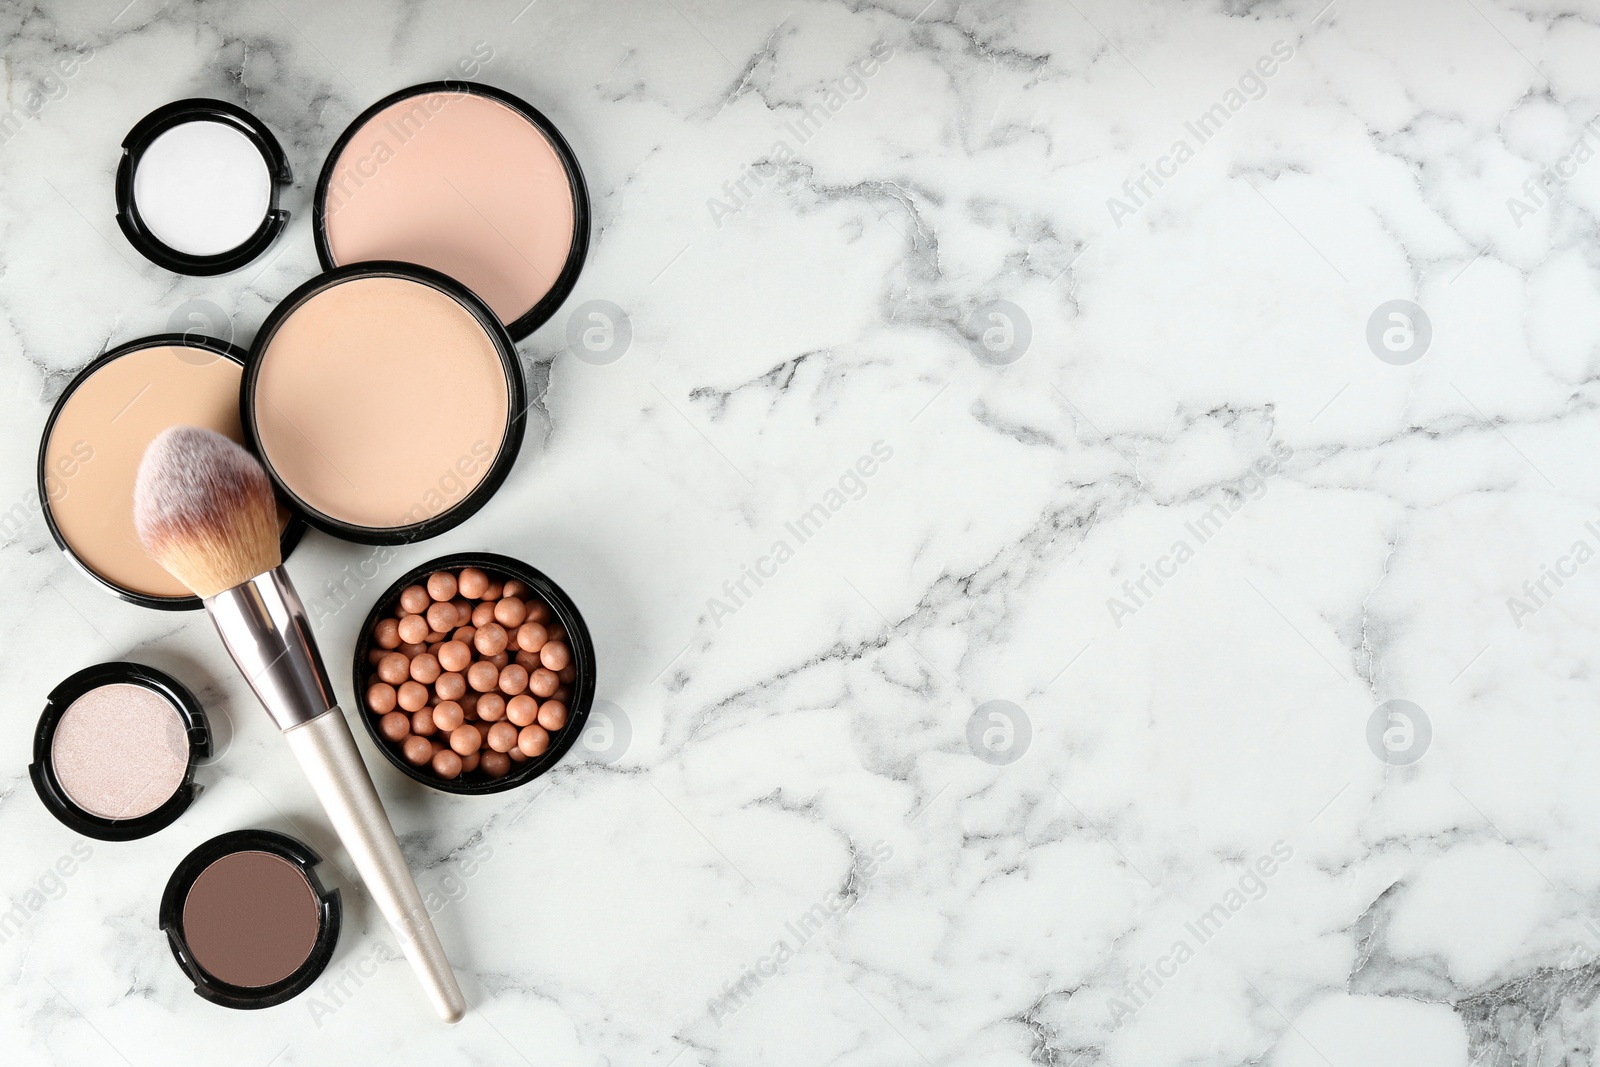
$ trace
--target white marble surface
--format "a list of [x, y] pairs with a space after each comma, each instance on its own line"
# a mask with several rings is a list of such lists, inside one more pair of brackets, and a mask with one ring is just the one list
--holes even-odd
[[[0, 948], [0, 1044], [6, 1064], [856, 1064], [1580, 1064], [1600, 1038], [1600, 785], [1600, 598], [1596, 400], [1600, 397], [1600, 170], [1600, 5], [1591, 0], [1362, 0], [717, 2], [230, 4], [50, 0], [0, 9], [8, 105], [42, 85], [43, 107], [0, 145], [0, 379], [6, 426], [0, 494], [15, 507], [0, 560], [9, 647], [0, 667], [11, 705], [0, 772], [0, 900], [39, 903]], [[494, 503], [454, 533], [400, 553], [377, 580], [444, 550], [485, 547], [524, 557], [566, 584], [598, 637], [602, 697], [627, 716], [628, 744], [497, 799], [450, 798], [374, 768], [424, 885], [450, 898], [437, 917], [475, 1008], [458, 1028], [434, 1023], [286, 754], [198, 616], [154, 614], [108, 599], [56, 552], [29, 498], [38, 429], [68, 376], [104, 348], [214, 305], [240, 341], [312, 270], [308, 192], [333, 137], [368, 103], [401, 86], [446, 75], [487, 44], [481, 78], [530, 99], [563, 128], [588, 172], [596, 215], [591, 260], [569, 305], [522, 346], [539, 413], [522, 459]], [[68, 879], [48, 874], [77, 841], [42, 810], [26, 780], [29, 736], [44, 693], [75, 667], [125, 655], [169, 668], [198, 688], [232, 736], [186, 816], [144, 843], [98, 844]], [[201, 839], [245, 825], [289, 830], [324, 850], [350, 910], [337, 958], [312, 993], [260, 1013], [230, 1013], [197, 999], [169, 957], [154, 920], [166, 874]], [[186, 94], [238, 100], [276, 128], [295, 166], [294, 221], [272, 258], [226, 279], [178, 279], [140, 261], [115, 230], [110, 185], [122, 133], [146, 110]], [[574, 309], [597, 299], [626, 309], [632, 342], [609, 366], [575, 359], [565, 337]], [[1433, 335], [1420, 360], [1397, 366], [1368, 349], [1368, 317], [1392, 299], [1423, 306]], [[1398, 698], [1424, 709], [1433, 737], [1420, 762], [1380, 761], [1366, 740], [1375, 707]], [[975, 708], [999, 699], [1022, 709], [1031, 743], [1009, 764], [977, 759], [967, 739]], [[803, 545], [787, 528], [877, 444], [892, 453]], [[303, 590], [321, 590], [369, 551], [313, 535], [290, 562]], [[321, 625], [330, 658], [342, 664], [372, 587]], [[1013, 350], [982, 348], [996, 301], [1013, 307]], [[723, 586], [758, 564], [772, 575], [734, 601]], [[803, 945], [790, 924], [845, 901]], [[75, 48], [93, 52], [67, 79], [45, 79]], [[1549, 195], [1523, 189], [1554, 165]]]

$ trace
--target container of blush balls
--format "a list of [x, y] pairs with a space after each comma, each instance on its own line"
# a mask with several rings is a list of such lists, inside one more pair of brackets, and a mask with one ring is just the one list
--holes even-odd
[[437, 558], [401, 577], [377, 600], [358, 635], [352, 672], [363, 724], [383, 755], [406, 776], [441, 791], [470, 795], [496, 793], [528, 783], [559, 763], [581, 734], [592, 705], [595, 688], [595, 652], [589, 632], [574, 603], [556, 583], [536, 569], [509, 557], [485, 553], [460, 553]]

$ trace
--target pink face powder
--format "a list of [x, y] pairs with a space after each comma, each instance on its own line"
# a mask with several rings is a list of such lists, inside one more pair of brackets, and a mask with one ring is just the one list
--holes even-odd
[[[420, 91], [397, 99], [358, 119], [326, 166], [319, 184], [319, 244], [329, 267], [371, 260], [397, 260], [437, 269], [472, 289], [508, 327], [529, 315], [552, 291], [569, 288], [586, 245], [578, 230], [587, 224], [587, 199], [563, 160], [571, 157], [528, 114], [491, 96], [465, 90]], [[524, 336], [537, 322], [512, 333]]]
[[51, 762], [62, 790], [81, 809], [100, 818], [115, 820], [135, 819], [149, 814], [168, 801], [184, 782], [189, 758], [189, 743], [185, 727], [176, 707], [160, 693], [139, 684], [112, 683], [89, 690], [70, 704], [57, 725], [51, 747]]

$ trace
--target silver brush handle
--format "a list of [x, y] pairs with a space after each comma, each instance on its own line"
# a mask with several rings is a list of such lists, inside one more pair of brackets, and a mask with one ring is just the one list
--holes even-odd
[[305, 611], [286, 571], [280, 566], [203, 601], [226, 647], [292, 749], [369, 891], [393, 929], [439, 1015], [448, 1022], [460, 1021], [465, 1011], [464, 999], [344, 716], [339, 708]]
[[233, 660], [281, 731], [318, 717], [338, 702], [314, 638], [306, 611], [286, 571], [280, 566], [203, 601]]
[[334, 708], [311, 720], [282, 731], [365, 884], [399, 940], [401, 948], [442, 1020], [454, 1023], [463, 1017], [467, 1005], [341, 709]]

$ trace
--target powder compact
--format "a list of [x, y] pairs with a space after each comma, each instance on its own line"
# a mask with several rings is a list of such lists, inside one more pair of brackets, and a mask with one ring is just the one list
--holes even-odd
[[338, 268], [305, 282], [274, 309], [255, 338], [244, 372], [241, 416], [245, 435], [282, 495], [309, 524], [343, 539], [372, 544], [399, 544], [434, 536], [459, 524], [482, 507], [507, 476], [522, 442], [526, 399], [514, 343], [495, 314], [474, 293], [439, 272], [399, 262], [373, 262]]
[[[553, 579], [522, 561], [496, 553], [472, 552], [440, 556], [402, 575], [375, 602], [357, 636], [353, 666], [353, 688], [365, 710], [359, 715], [378, 750], [403, 774], [433, 789], [464, 795], [488, 795], [527, 784], [552, 769], [566, 756], [583, 732], [594, 702], [597, 653], [587, 625], [573, 600]], [[446, 625], [445, 613], [452, 608], [459, 616], [446, 641], [432, 651], [405, 655], [408, 621], [424, 611], [425, 627]], [[448, 778], [438, 771], [437, 760], [446, 743], [464, 757], [450, 762]], [[500, 653], [506, 657], [481, 681], [478, 672]], [[524, 735], [522, 750], [512, 746], [507, 733]], [[461, 730], [472, 739], [466, 746], [454, 735]], [[451, 661], [453, 653], [476, 662]], [[559, 660], [549, 657], [559, 646]]]
[[148, 836], [172, 823], [191, 804], [197, 791], [193, 779], [197, 762], [210, 756], [209, 728], [203, 710], [189, 690], [163, 671], [132, 662], [111, 662], [84, 668], [64, 680], [50, 693], [36, 730], [30, 776], [42, 803], [60, 822], [81, 834], [101, 840], [129, 840]]
[[326, 891], [313, 870], [321, 858], [308, 846], [287, 836], [262, 829], [229, 832], [203, 843], [187, 855], [169, 879], [160, 905], [159, 923], [180, 966], [191, 979], [197, 994], [214, 1003], [237, 1009], [264, 1008], [284, 1002], [308, 988], [327, 966], [337, 944], [342, 912], [338, 890]]
[[[73, 379], [55, 405], [43, 432], [38, 463], [38, 495], [50, 533], [67, 556], [99, 584], [129, 602], [161, 609], [196, 609], [201, 602], [146, 554], [135, 534], [132, 513], [133, 484], [145, 448], [161, 431], [178, 424], [209, 428], [241, 442], [244, 438], [238, 410], [245, 352], [229, 343], [196, 335], [168, 334], [131, 341], [97, 358]], [[284, 510], [282, 549], [286, 556], [298, 541], [304, 526]]]
[[572, 149], [545, 116], [529, 104], [502, 90], [467, 82], [434, 82], [401, 90], [381, 100], [361, 114], [336, 142], [320, 174], [313, 205], [313, 230], [319, 259], [325, 269], [362, 261], [395, 260], [431, 267], [461, 282], [484, 300], [518, 341], [551, 317], [573, 288], [587, 253], [590, 211], [586, 186]]
[[145, 116], [126, 136], [116, 179], [117, 221], [131, 244], [151, 262], [180, 274], [218, 275], [242, 268], [269, 247], [288, 222], [288, 212], [279, 208], [279, 191], [293, 180], [286, 156], [272, 133], [257, 117], [229, 102], [207, 99], [189, 99], [169, 103]]

